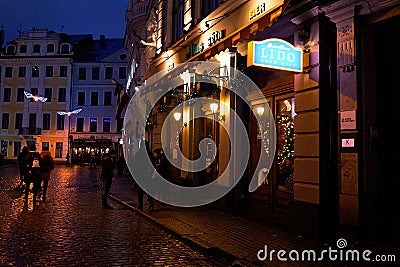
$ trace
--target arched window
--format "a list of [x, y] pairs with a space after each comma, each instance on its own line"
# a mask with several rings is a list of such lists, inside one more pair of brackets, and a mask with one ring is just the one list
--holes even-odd
[[15, 54], [16, 49], [15, 45], [8, 45], [6, 50], [6, 54], [8, 55], [12, 55]]
[[69, 44], [62, 44], [60, 49], [60, 53], [63, 54], [69, 54], [70, 52], [70, 48]]

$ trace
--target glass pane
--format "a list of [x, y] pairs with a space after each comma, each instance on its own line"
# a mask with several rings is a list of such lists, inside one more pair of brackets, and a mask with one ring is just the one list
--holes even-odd
[[294, 130], [294, 116], [296, 115], [294, 112], [294, 98], [290, 98], [286, 99], [277, 101], [277, 118], [276, 120], [277, 128], [277, 184], [279, 189], [290, 191], [293, 191], [293, 184], [294, 162], [294, 141], [295, 137]]

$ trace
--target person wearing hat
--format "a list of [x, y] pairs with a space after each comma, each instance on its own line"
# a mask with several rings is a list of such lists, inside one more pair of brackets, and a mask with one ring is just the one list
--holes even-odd
[[112, 208], [108, 203], [108, 195], [109, 195], [112, 183], [115, 182], [116, 179], [114, 175], [115, 159], [115, 150], [111, 149], [109, 149], [102, 161], [101, 166], [101, 177], [103, 184], [104, 192], [103, 190], [102, 199], [102, 207], [105, 209], [112, 209]]

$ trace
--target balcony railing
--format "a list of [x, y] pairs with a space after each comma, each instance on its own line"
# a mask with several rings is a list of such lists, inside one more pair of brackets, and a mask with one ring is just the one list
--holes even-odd
[[18, 129], [18, 135], [41, 135], [41, 130], [43, 129], [39, 128], [33, 128], [27, 127], [23, 127]]

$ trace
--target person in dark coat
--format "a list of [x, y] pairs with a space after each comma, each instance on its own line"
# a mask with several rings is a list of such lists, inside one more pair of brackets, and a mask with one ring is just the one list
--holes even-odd
[[105, 209], [112, 209], [112, 208], [108, 203], [108, 195], [109, 195], [112, 183], [115, 182], [116, 179], [114, 175], [115, 161], [115, 151], [116, 150], [110, 149], [103, 159], [101, 163], [101, 178], [103, 183], [104, 189], [104, 191], [102, 197], [102, 207]]
[[42, 162], [41, 166], [42, 186], [42, 202], [46, 202], [46, 198], [48, 185], [49, 179], [50, 181], [51, 172], [55, 167], [55, 163], [53, 158], [51, 155], [50, 151], [42, 151], [41, 154], [41, 158]]
[[[143, 141], [140, 147], [138, 152], [135, 153], [138, 155], [143, 155], [144, 150], [146, 151], [152, 165], [148, 166], [147, 163], [149, 162], [139, 156], [135, 156], [134, 162], [133, 175], [135, 178], [135, 175], [143, 175], [143, 173], [146, 177], [145, 178], [151, 179], [152, 175], [153, 175], [154, 165], [154, 156], [151, 150], [150, 149], [148, 141]], [[138, 209], [143, 210], [143, 203], [144, 191], [139, 185], [138, 187]], [[154, 208], [154, 198], [149, 195], [148, 194], [149, 210], [151, 212]]]
[[27, 200], [29, 195], [30, 189], [31, 184], [33, 184], [32, 190], [33, 194], [33, 201], [35, 204], [37, 197], [38, 193], [41, 188], [42, 176], [41, 178], [40, 167], [41, 159], [40, 155], [36, 150], [36, 146], [32, 144], [29, 148], [29, 151], [28, 156], [25, 162], [27, 169], [25, 177], [25, 181], [26, 185], [25, 190], [25, 194], [24, 199]]

